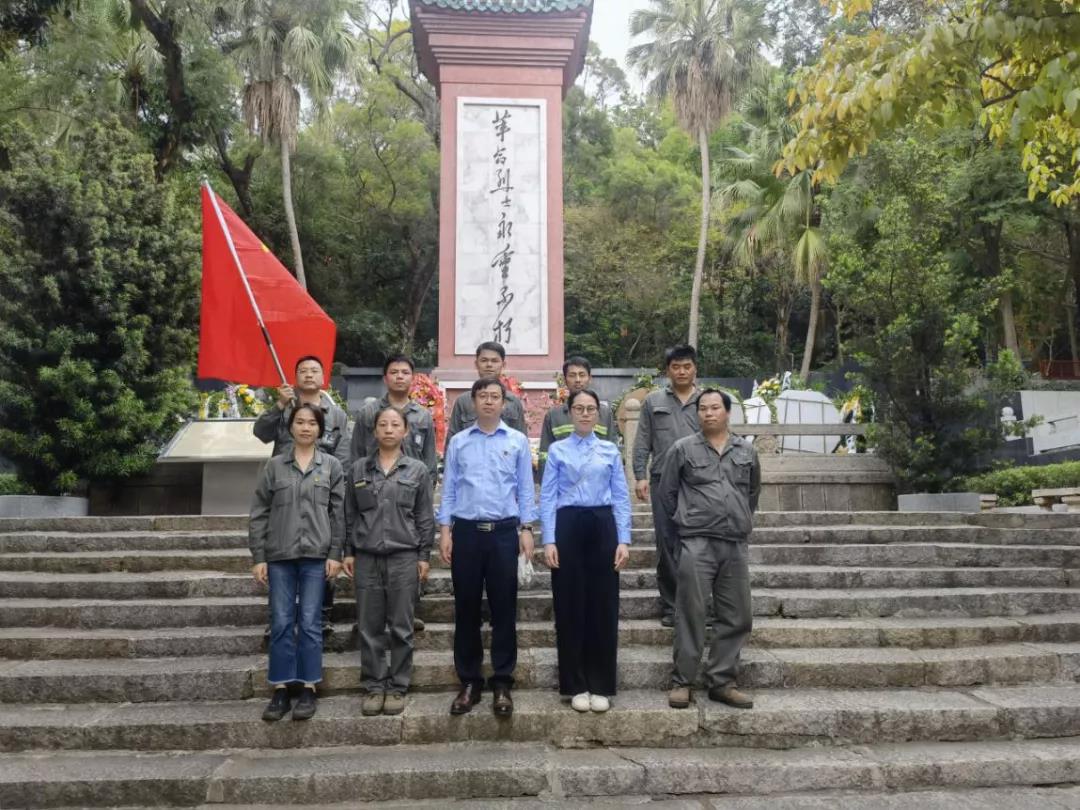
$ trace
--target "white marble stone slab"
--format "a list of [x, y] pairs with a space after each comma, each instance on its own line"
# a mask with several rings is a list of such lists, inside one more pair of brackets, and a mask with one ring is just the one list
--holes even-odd
[[[455, 272], [455, 353], [471, 355], [480, 342], [497, 339], [511, 355], [544, 355], [548, 354], [547, 175], [546, 101], [542, 99], [459, 98], [458, 102], [457, 203]], [[512, 251], [504, 274], [496, 259], [505, 250]], [[504, 212], [513, 231], [499, 233]], [[509, 190], [500, 182], [509, 169]]]

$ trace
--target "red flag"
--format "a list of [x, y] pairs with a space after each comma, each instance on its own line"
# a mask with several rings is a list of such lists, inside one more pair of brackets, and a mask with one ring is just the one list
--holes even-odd
[[[283, 383], [269, 343], [274, 348], [288, 382], [292, 382], [294, 366], [305, 355], [317, 356], [328, 373], [332, 366], [336, 334], [334, 323], [271, 252], [206, 183], [202, 188], [203, 242], [203, 269], [198, 376], [258, 386], [276, 386]], [[259, 313], [267, 333], [265, 337], [259, 321]]]

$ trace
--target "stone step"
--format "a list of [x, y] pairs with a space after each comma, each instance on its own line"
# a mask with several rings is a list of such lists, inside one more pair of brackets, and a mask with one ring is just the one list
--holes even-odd
[[[1022, 642], [1080, 642], [1080, 612], [1010, 618], [957, 618], [793, 619], [766, 617], [756, 618], [748, 646], [757, 648], [868, 647], [946, 648]], [[264, 652], [264, 624], [241, 627], [199, 626], [173, 628], [84, 630], [76, 628], [38, 627], [0, 628], [0, 659], [135, 658], [240, 655], [256, 655]], [[674, 632], [654, 619], [620, 621], [619, 645], [671, 647]], [[454, 624], [432, 622], [414, 637], [417, 650], [450, 650], [453, 644]], [[555, 628], [551, 622], [521, 622], [517, 625], [519, 645], [523, 648], [556, 646]], [[353, 622], [338, 622], [324, 644], [327, 652], [347, 652], [357, 650]]]
[[[755, 515], [756, 526], [811, 525], [840, 525], [856, 523], [883, 525], [921, 525], [944, 526], [977, 522], [981, 525], [1000, 525], [1011, 528], [1027, 524], [1031, 519], [1037, 519], [1037, 525], [1049, 527], [1080, 527], [1080, 520], [1074, 515], [1059, 514], [1047, 515], [1000, 515], [1001, 520], [995, 521], [994, 517], [941, 512], [814, 512], [762, 511]], [[193, 532], [216, 531], [247, 531], [247, 515], [216, 516], [196, 515], [35, 518], [0, 518], [0, 533], [31, 532], [77, 532], [90, 533], [180, 531]], [[652, 517], [648, 505], [635, 502], [631, 505], [634, 516]]]
[[[1080, 611], [1080, 588], [958, 587], [933, 589], [758, 589], [751, 595], [754, 616], [783, 616], [788, 618], [962, 616], [970, 617], [1015, 616]], [[132, 628], [263, 625], [268, 619], [265, 596], [247, 597], [197, 597], [178, 599], [135, 599], [121, 600], [0, 598], [0, 627], [31, 627]], [[626, 589], [620, 593], [620, 618], [625, 619], [647, 619], [661, 616], [658, 592], [646, 589]], [[524, 591], [519, 595], [517, 616], [520, 621], [551, 621], [553, 614], [550, 591]], [[421, 601], [419, 616], [427, 622], [452, 622], [454, 613], [453, 597], [443, 594], [428, 595]], [[355, 615], [355, 602], [343, 593], [334, 606], [335, 621], [350, 621]]]
[[[1080, 643], [1023, 643], [952, 649], [854, 648], [745, 649], [739, 674], [740, 683], [751, 688], [872, 688], [1068, 682], [1080, 680]], [[13, 660], [0, 662], [0, 702], [54, 703], [190, 701], [211, 698], [226, 700], [246, 699], [264, 693], [266, 657], [256, 656], [118, 659]], [[665, 689], [670, 683], [671, 649], [654, 646], [626, 646], [619, 649], [619, 687], [623, 689]], [[452, 690], [457, 684], [451, 651], [421, 650], [414, 655], [413, 687], [418, 691]], [[555, 688], [557, 655], [553, 648], [521, 648], [515, 675], [520, 688]], [[328, 653], [324, 655], [324, 692], [356, 692], [361, 686], [358, 656], [353, 653]]]
[[0, 806], [50, 808], [69, 806], [244, 804], [293, 804], [402, 800], [488, 799], [538, 796], [557, 801], [565, 798], [721, 794], [767, 795], [819, 791], [868, 791], [998, 787], [1067, 784], [1080, 780], [1080, 741], [1069, 737], [1043, 740], [880, 744], [847, 748], [770, 751], [732, 747], [693, 749], [626, 748], [571, 751], [534, 743], [449, 743], [422, 746], [314, 748], [284, 751], [252, 750], [205, 753], [53, 752], [48, 755], [10, 754], [0, 756]]
[[[758, 565], [751, 569], [752, 588], [782, 589], [915, 588], [996, 587], [1016, 586], [1053, 588], [1080, 585], [1080, 571], [1030, 567], [1012, 568], [956, 567], [947, 568], [907, 567], [780, 566]], [[0, 572], [0, 592], [7, 598], [38, 599], [146, 599], [259, 596], [267, 591], [249, 575], [207, 571], [160, 572], [112, 572], [95, 574], [77, 573]], [[657, 583], [654, 570], [635, 568], [620, 572], [621, 590], [655, 589]], [[425, 588], [428, 594], [453, 594], [453, 586], [449, 570], [434, 570]], [[541, 566], [526, 591], [550, 591], [552, 574]], [[343, 594], [352, 594], [351, 581], [342, 576], [337, 584]]]
[[[937, 566], [960, 567], [1040, 567], [1080, 569], [1080, 546], [1006, 546], [999, 544], [935, 543], [853, 544], [750, 544], [751, 565], [805, 565], [902, 567]], [[134, 573], [165, 571], [206, 570], [234, 573], [249, 573], [251, 560], [245, 544], [234, 548], [206, 549], [81, 551], [76, 554], [68, 552], [21, 552], [0, 554], [0, 571], [30, 571], [44, 573], [103, 573], [124, 571]], [[650, 568], [656, 565], [656, 554], [652, 544], [631, 545], [629, 566], [633, 568]], [[445, 568], [436, 553], [430, 558], [434, 568]], [[536, 560], [542, 560], [542, 551], [537, 549]]]
[[730, 746], [776, 748], [920, 741], [1060, 737], [1080, 734], [1080, 686], [1075, 686], [987, 687], [965, 690], [761, 690], [754, 693], [754, 711], [742, 712], [711, 702], [702, 691], [688, 710], [671, 710], [663, 690], [627, 690], [614, 697], [612, 710], [603, 716], [576, 713], [552, 690], [516, 690], [514, 722], [505, 724], [490, 713], [490, 695], [467, 717], [452, 717], [447, 710], [453, 693], [414, 693], [408, 697], [405, 713], [397, 716], [362, 717], [359, 694], [321, 698], [317, 716], [309, 723], [265, 723], [260, 719], [265, 700], [66, 705], [54, 704], [0, 707], [0, 751], [87, 750], [195, 751], [253, 748], [280, 749], [340, 746], [424, 745], [451, 742], [541, 742], [561, 747], [606, 746], [695, 747]]
[[[1005, 546], [1053, 546], [1080, 547], [1080, 528], [1042, 529], [985, 527], [968, 525], [919, 526], [907, 525], [847, 524], [835, 526], [823, 525], [797, 525], [756, 528], [751, 538], [751, 545], [823, 544], [827, 545], [921, 543], [966, 543]], [[135, 532], [101, 533], [74, 532], [0, 533], [0, 554], [50, 553], [59, 554], [144, 551], [247, 549], [247, 533], [233, 531], [181, 532], [168, 531], [155, 533]], [[650, 527], [640, 526], [632, 530], [634, 544], [654, 545], [654, 533]]]

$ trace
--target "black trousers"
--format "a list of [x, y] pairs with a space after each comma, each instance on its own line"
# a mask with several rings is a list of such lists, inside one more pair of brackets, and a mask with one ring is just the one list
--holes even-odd
[[619, 574], [613, 569], [618, 536], [611, 507], [563, 507], [557, 511], [555, 535], [560, 567], [552, 572], [552, 583], [557, 641], [560, 694], [573, 695], [585, 692], [611, 697], [616, 694], [619, 603]]
[[486, 591], [491, 620], [491, 658], [493, 674], [490, 683], [512, 686], [517, 654], [516, 623], [517, 595], [517, 566], [519, 543], [516, 521], [509, 521], [491, 531], [480, 531], [475, 521], [455, 520], [452, 530], [453, 545], [451, 567], [455, 609], [454, 657], [456, 672], [461, 683], [482, 686], [483, 649], [481, 635], [483, 595]]

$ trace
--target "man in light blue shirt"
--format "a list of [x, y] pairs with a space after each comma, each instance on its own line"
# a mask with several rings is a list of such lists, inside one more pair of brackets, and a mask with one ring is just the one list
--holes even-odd
[[516, 622], [518, 553], [531, 558], [534, 544], [531, 525], [536, 518], [530, 445], [525, 435], [508, 427], [501, 417], [506, 391], [499, 379], [485, 378], [473, 384], [470, 395], [477, 417], [475, 424], [452, 437], [447, 447], [441, 503], [438, 516], [441, 558], [451, 566], [455, 605], [454, 661], [462, 688], [450, 707], [451, 714], [466, 714], [480, 700], [483, 682], [482, 674], [481, 607], [485, 590], [491, 615], [492, 638], [491, 642], [493, 709], [496, 716], [507, 717], [513, 713], [511, 690], [517, 653]]

